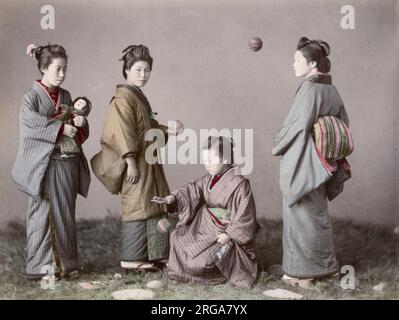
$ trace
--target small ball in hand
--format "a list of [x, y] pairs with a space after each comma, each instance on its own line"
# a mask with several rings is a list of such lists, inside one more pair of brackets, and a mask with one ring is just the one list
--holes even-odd
[[171, 122], [170, 120], [169, 125], [170, 130], [175, 131], [177, 131], [178, 127], [177, 129], [178, 125], [176, 120], [172, 121]]

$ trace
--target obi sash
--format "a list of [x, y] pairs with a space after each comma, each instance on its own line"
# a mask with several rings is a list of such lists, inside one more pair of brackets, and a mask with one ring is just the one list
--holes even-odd
[[231, 216], [229, 211], [225, 209], [221, 208], [208, 208], [208, 211], [216, 224], [217, 224], [220, 226], [227, 226], [230, 221], [230, 216]]

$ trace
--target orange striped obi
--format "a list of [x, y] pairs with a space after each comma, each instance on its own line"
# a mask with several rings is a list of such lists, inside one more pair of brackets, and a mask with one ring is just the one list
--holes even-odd
[[343, 121], [336, 117], [332, 116], [321, 116], [314, 125], [312, 134], [314, 138], [316, 148], [320, 156], [322, 156], [327, 162], [332, 163], [345, 158], [353, 152], [354, 146], [352, 136], [348, 128]]

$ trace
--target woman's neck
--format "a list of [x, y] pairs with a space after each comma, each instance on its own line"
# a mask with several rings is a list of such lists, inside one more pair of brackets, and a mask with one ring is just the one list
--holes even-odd
[[319, 74], [318, 69], [316, 68], [312, 69], [305, 77], [305, 79], [306, 79], [312, 76]]
[[43, 78], [42, 77], [41, 83], [47, 88], [49, 92], [56, 92], [58, 88], [58, 87], [53, 86], [49, 83]]
[[141, 92], [141, 88], [138, 86], [134, 85], [134, 84], [127, 81], [126, 80], [125, 84], [130, 86], [136, 89], [136, 90], [140, 90]]

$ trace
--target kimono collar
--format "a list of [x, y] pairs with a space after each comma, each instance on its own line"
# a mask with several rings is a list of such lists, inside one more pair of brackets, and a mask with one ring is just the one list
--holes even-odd
[[56, 110], [61, 103], [61, 100], [64, 101], [65, 96], [64, 92], [62, 88], [58, 87], [58, 90], [56, 94], [58, 95], [57, 103], [55, 104], [53, 99], [50, 94], [46, 88], [40, 81], [41, 80], [38, 80], [34, 82], [32, 89], [38, 93], [38, 94], [43, 96], [47, 98], [49, 110], [48, 108], [49, 113], [51, 109], [52, 110]]
[[[208, 191], [209, 191], [213, 190], [218, 184], [216, 183], [223, 180], [225, 181], [227, 180], [234, 181], [241, 181], [241, 179], [237, 179], [237, 177], [241, 177], [240, 175], [236, 175], [236, 171], [237, 167], [235, 166], [233, 166], [227, 170], [220, 175], [219, 176], [215, 175], [210, 175], [209, 173], [208, 187]], [[215, 177], [220, 177], [216, 179], [218, 180], [213, 182], [213, 181]], [[211, 187], [212, 184], [212, 188]]]
[[219, 181], [221, 177], [231, 169], [233, 168], [231, 167], [221, 173], [217, 175], [213, 175], [211, 179], [210, 189], [212, 189], [213, 186]]
[[127, 89], [129, 91], [140, 98], [140, 99], [146, 101], [144, 102], [148, 103], [148, 101], [141, 89], [137, 87], [129, 85], [130, 84], [118, 84], [117, 87], [117, 91], [119, 91], [118, 89], [123, 88]]
[[[140, 88], [126, 84], [120, 84], [116, 86], [116, 90], [117, 92], [115, 96], [118, 96], [118, 93], [123, 95], [123, 93], [122, 92], [127, 90], [128, 92], [129, 93], [134, 95], [135, 96], [143, 103], [144, 107], [150, 118], [153, 118], [153, 114], [157, 114], [152, 112], [152, 109], [150, 104], [148, 100]], [[121, 89], [127, 89], [125, 90], [119, 90]]]
[[46, 86], [41, 80], [37, 80], [34, 82], [36, 82], [44, 88], [49, 94], [53, 95], [58, 94], [59, 90], [60, 92], [60, 87], [55, 87], [54, 90], [50, 90], [48, 86]]
[[330, 74], [326, 73], [318, 73], [313, 75], [312, 75], [305, 79], [304, 81], [309, 81], [322, 84], [331, 84], [332, 82], [332, 78]]

